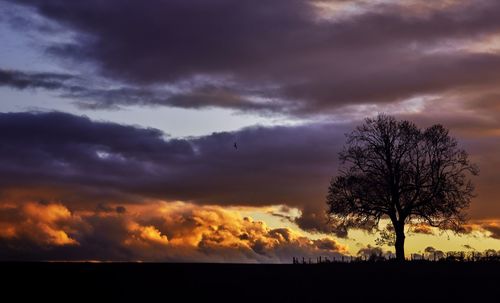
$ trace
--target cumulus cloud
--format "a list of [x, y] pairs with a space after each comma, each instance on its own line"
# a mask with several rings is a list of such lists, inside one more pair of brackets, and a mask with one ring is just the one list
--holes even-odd
[[[324, 197], [328, 182], [335, 168], [336, 153], [347, 127], [341, 124], [316, 124], [293, 127], [251, 128], [232, 133], [216, 133], [203, 137], [183, 139], [170, 139], [159, 130], [120, 125], [112, 123], [92, 121], [88, 118], [59, 113], [0, 113], [0, 127], [10, 130], [1, 134], [3, 144], [0, 153], [2, 157], [0, 184], [4, 190], [2, 200], [23, 201], [30, 199], [58, 199], [75, 208], [89, 207], [89, 203], [105, 212], [108, 201], [118, 201], [122, 203], [138, 203], [145, 199], [183, 200], [203, 204], [236, 205], [287, 205], [301, 209], [303, 218], [295, 222], [304, 228], [325, 231]], [[239, 150], [233, 148], [233, 141], [238, 141]], [[305, 218], [312, 218], [307, 223]]]
[[[1, 134], [2, 146], [0, 150], [0, 185], [2, 189], [1, 201], [19, 202], [36, 201], [43, 199], [60, 201], [74, 209], [96, 209], [102, 212], [127, 212], [129, 204], [141, 203], [150, 199], [189, 201], [198, 204], [239, 205], [255, 206], [272, 205], [284, 205], [297, 208], [301, 213], [297, 216], [288, 216], [288, 220], [306, 230], [314, 232], [333, 233], [340, 237], [347, 237], [346, 230], [327, 224], [325, 213], [325, 196], [329, 181], [336, 171], [337, 154], [344, 142], [344, 133], [353, 128], [350, 124], [319, 123], [287, 127], [253, 127], [234, 132], [217, 133], [195, 138], [170, 138], [160, 130], [91, 120], [85, 117], [55, 112], [39, 113], [0, 113], [0, 128], [10, 130]], [[480, 195], [472, 204], [471, 215], [473, 219], [494, 218], [500, 215], [491, 178], [495, 173], [496, 162], [489, 162], [498, 146], [490, 144], [478, 145], [480, 141], [476, 140], [472, 151], [481, 166], [487, 168], [478, 179], [478, 191]], [[109, 208], [110, 203], [120, 204], [119, 208]], [[238, 141], [238, 151], [233, 148], [233, 142]]]
[[0, 224], [2, 228], [0, 235], [1, 259], [85, 260], [160, 261], [191, 261], [214, 262], [224, 261], [243, 262], [290, 262], [292, 257], [340, 256], [347, 253], [347, 247], [328, 237], [317, 239], [310, 239], [298, 232], [287, 228], [270, 228], [264, 222], [256, 221], [249, 217], [242, 217], [238, 211], [215, 206], [202, 206], [179, 202], [170, 203], [158, 202], [133, 207], [133, 211], [125, 213], [81, 211], [71, 212], [63, 204], [48, 202], [30, 202], [14, 207], [4, 206], [0, 212]]
[[1, 205], [0, 210], [0, 238], [5, 239], [8, 241], [12, 240], [14, 247], [24, 241], [30, 242], [42, 247], [66, 245], [78, 245], [79, 243], [71, 236], [75, 231], [75, 224], [79, 224], [80, 218], [73, 216], [69, 210], [61, 204], [55, 203], [50, 204], [41, 202], [39, 203], [30, 202], [20, 205]]

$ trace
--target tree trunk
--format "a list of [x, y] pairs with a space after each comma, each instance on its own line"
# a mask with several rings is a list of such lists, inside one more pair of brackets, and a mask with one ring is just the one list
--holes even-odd
[[396, 259], [399, 261], [405, 261], [404, 242], [405, 242], [404, 223], [398, 223], [394, 225], [396, 236], [395, 247], [396, 255]]

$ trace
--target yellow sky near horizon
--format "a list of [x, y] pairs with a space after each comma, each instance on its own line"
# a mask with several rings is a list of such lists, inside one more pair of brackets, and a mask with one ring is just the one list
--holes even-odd
[[[481, 252], [489, 249], [500, 250], [500, 240], [489, 236], [489, 232], [477, 230], [467, 234], [457, 234], [451, 231], [441, 231], [432, 227], [433, 234], [426, 234], [407, 232], [405, 242], [405, 254], [408, 255], [414, 253], [423, 253], [425, 249], [430, 246], [434, 248], [445, 252], [450, 251], [476, 251]], [[377, 246], [375, 241], [378, 237], [378, 233], [371, 233], [360, 230], [350, 230], [347, 239], [340, 239], [336, 238], [339, 242], [348, 246], [348, 250], [350, 254], [355, 256], [360, 249], [368, 245], [373, 246]], [[272, 215], [268, 208], [260, 212], [257, 208], [252, 210], [240, 210], [243, 216], [249, 215], [256, 220], [260, 220], [266, 223], [271, 228], [287, 227], [292, 229], [301, 230], [298, 226], [286, 219]], [[334, 236], [321, 233], [313, 233], [305, 231], [300, 231], [309, 238], [314, 239], [326, 236]], [[392, 251], [394, 254], [394, 247], [383, 245], [382, 248], [386, 251]], [[297, 217], [300, 213], [299, 209], [293, 209], [289, 212]], [[381, 220], [381, 226], [389, 224], [388, 220]], [[275, 211], [279, 211], [279, 207], [270, 207]], [[468, 247], [463, 246], [468, 245]]]

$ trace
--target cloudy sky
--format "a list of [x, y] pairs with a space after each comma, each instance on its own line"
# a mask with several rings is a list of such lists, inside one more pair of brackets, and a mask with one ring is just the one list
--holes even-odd
[[475, 180], [477, 194], [468, 212], [470, 220], [462, 236], [422, 227], [408, 229], [407, 253], [423, 253], [428, 246], [441, 251], [500, 249], [500, 24], [500, 2], [492, 0], [373, 0], [174, 0], [162, 1], [106, 0], [71, 1], [55, 0], [0, 0], [0, 259], [53, 260], [110, 260], [240, 262], [290, 262], [292, 256], [329, 256], [356, 255], [373, 249], [377, 236], [358, 229], [346, 235], [332, 230], [325, 220], [325, 198], [329, 180], [337, 171], [337, 155], [345, 140], [344, 135], [366, 118], [382, 112], [413, 121], [423, 128], [439, 122], [447, 127], [482, 170]]

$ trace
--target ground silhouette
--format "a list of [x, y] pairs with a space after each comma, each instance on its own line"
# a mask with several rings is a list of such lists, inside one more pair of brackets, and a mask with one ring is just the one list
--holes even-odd
[[407, 262], [402, 264], [398, 262], [356, 262], [306, 265], [278, 264], [178, 264], [156, 263], [0, 263], [2, 275], [2, 295], [16, 302], [32, 300], [53, 302], [64, 301], [120, 302], [124, 301], [145, 302], [322, 302], [379, 302], [400, 302], [445, 300], [445, 302], [469, 300], [477, 301], [498, 295], [500, 262]]

